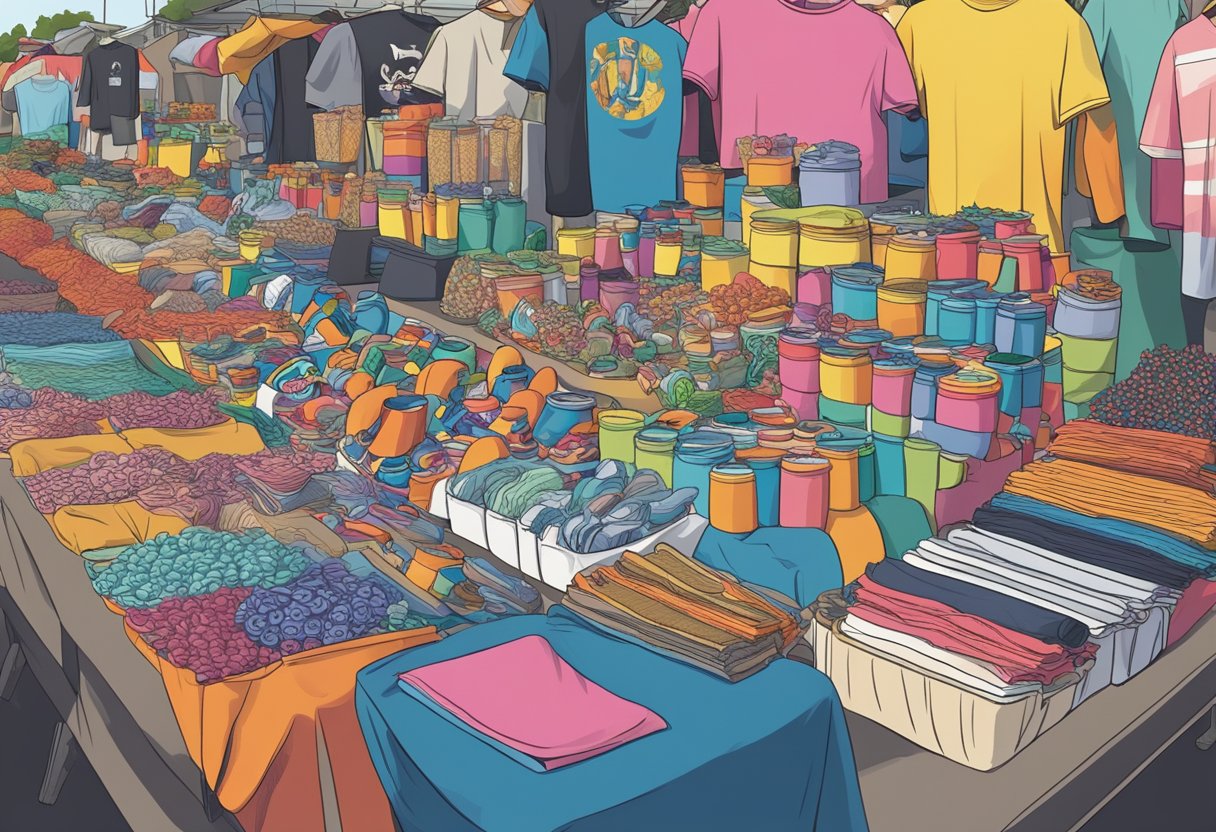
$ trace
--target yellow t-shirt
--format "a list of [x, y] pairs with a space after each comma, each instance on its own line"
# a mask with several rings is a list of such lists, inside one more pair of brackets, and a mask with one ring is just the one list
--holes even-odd
[[1032, 212], [1037, 233], [1046, 234], [1053, 253], [1067, 250], [1060, 218], [1064, 182], [1065, 124], [1078, 115], [1110, 101], [1091, 32], [1081, 16], [1064, 0], [926, 0], [908, 9], [897, 29], [910, 63], [929, 130], [929, 206], [934, 213], [948, 214], [968, 205]]

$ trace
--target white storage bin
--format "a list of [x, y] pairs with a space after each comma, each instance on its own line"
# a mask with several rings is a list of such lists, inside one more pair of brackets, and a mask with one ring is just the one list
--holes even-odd
[[514, 567], [519, 568], [520, 560], [517, 532], [517, 524], [515, 520], [487, 509], [485, 513], [485, 527], [488, 544], [486, 548], [495, 556]]
[[555, 526], [546, 530], [540, 540], [539, 553], [539, 565], [540, 579], [551, 587], [564, 591], [576, 573], [592, 567], [613, 563], [627, 550], [645, 554], [661, 543], [667, 543], [685, 555], [691, 555], [708, 525], [708, 520], [694, 513], [690, 514], [643, 539], [615, 549], [583, 554], [573, 552], [557, 544], [558, 530]]
[[517, 541], [519, 557], [519, 568], [528, 577], [539, 580], [541, 577], [539, 555], [540, 540], [538, 535], [530, 531], [517, 521], [516, 527], [517, 531]]
[[447, 506], [449, 514], [449, 520], [453, 533], [476, 545], [488, 549], [488, 542], [486, 528], [486, 508], [459, 499], [451, 495], [447, 495]]
[[442, 519], [449, 520], [448, 487], [451, 477], [447, 477], [437, 482], [432, 492], [431, 502], [428, 510], [432, 514]]

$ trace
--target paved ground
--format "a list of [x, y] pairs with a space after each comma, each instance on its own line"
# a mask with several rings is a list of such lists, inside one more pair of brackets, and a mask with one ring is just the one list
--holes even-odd
[[[43, 806], [36, 800], [56, 718], [53, 708], [32, 675], [26, 671], [11, 702], [0, 704], [0, 832], [131, 832], [85, 759], [78, 759], [54, 807]], [[1214, 832], [1216, 825], [1216, 751], [1199, 752], [1193, 741], [1207, 726], [1206, 720], [1200, 720], [1083, 828], [1083, 832]], [[981, 832], [977, 830], [941, 830], [945, 832]], [[137, 826], [132, 832], [146, 832]]]

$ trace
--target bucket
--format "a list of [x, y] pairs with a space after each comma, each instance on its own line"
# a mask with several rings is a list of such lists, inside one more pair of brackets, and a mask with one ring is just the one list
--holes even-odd
[[885, 269], [887, 274], [894, 279], [911, 278], [929, 281], [937, 279], [936, 266], [936, 251], [934, 238], [909, 234], [896, 234], [887, 244], [885, 259]]
[[654, 276], [672, 278], [676, 277], [679, 273], [681, 258], [683, 254], [683, 234], [678, 231], [667, 231], [656, 234], [654, 249], [653, 270]]
[[974, 299], [965, 297], [948, 297], [940, 302], [938, 317], [938, 337], [949, 343], [960, 344], [971, 344], [975, 342], [976, 326], [976, 303]]
[[830, 500], [830, 475], [832, 464], [827, 458], [802, 454], [789, 454], [782, 459], [780, 465], [780, 495], [779, 520], [781, 527], [826, 529]]
[[611, 316], [615, 316], [617, 309], [624, 304], [630, 304], [636, 309], [639, 303], [640, 293], [640, 284], [634, 280], [618, 279], [604, 279], [604, 272], [601, 272], [601, 278], [599, 282], [599, 302]]
[[886, 262], [886, 254], [890, 241], [896, 235], [896, 226], [886, 224], [872, 220], [870, 224], [871, 237], [872, 259], [875, 265], [885, 268]]
[[570, 432], [575, 426], [592, 420], [595, 407], [595, 399], [588, 394], [573, 392], [557, 391], [547, 395], [533, 431], [534, 438], [542, 447], [552, 447]]
[[813, 145], [802, 153], [799, 162], [799, 183], [800, 197], [803, 205], [828, 205], [855, 206], [860, 204], [861, 161], [859, 148], [846, 142], [830, 140]]
[[822, 442], [817, 445], [816, 453], [831, 463], [829, 482], [829, 508], [833, 511], [852, 511], [860, 506], [859, 453], [857, 447], [828, 447]]
[[784, 394], [791, 390], [809, 394], [820, 392], [820, 385], [818, 333], [813, 330], [798, 328], [788, 328], [780, 334], [777, 345], [778, 357], [778, 372]]
[[684, 165], [681, 169], [683, 188], [683, 198], [692, 205], [702, 208], [723, 208], [725, 199], [725, 174], [723, 168], [715, 163], [707, 165]]
[[1030, 214], [1023, 212], [1010, 212], [1010, 218], [997, 220], [994, 225], [994, 237], [998, 240], [1003, 240], [1013, 237], [1031, 234], [1033, 231], [1032, 218]]
[[727, 533], [746, 534], [756, 530], [759, 523], [755, 472], [747, 465], [740, 463], [723, 463], [713, 467], [709, 479], [709, 521], [713, 527]]
[[954, 372], [956, 368], [952, 362], [937, 363], [921, 361], [914, 373], [909, 415], [916, 421], [933, 421], [936, 416], [937, 382], [939, 378]]
[[742, 230], [742, 241], [744, 245], [750, 247], [751, 223], [751, 217], [755, 212], [773, 209], [774, 205], [764, 193], [762, 189], [757, 187], [746, 187], [742, 192], [742, 198], [740, 206], [740, 219]]
[[875, 266], [865, 263], [855, 263], [848, 266], [835, 266], [830, 269], [831, 279], [831, 295], [832, 311], [858, 321], [874, 321], [878, 315], [877, 291], [884, 278], [882, 270]]
[[[1056, 336], [1060, 343], [1060, 354], [1062, 365], [1075, 371], [1088, 372], [1115, 373], [1116, 362], [1118, 339], [1114, 338], [1104, 340], [1079, 338], [1060, 332]], [[1061, 375], [1060, 382], [1064, 381]]]
[[[762, 527], [771, 527], [778, 526], [780, 522], [780, 482], [781, 470], [780, 463], [786, 452], [781, 448], [763, 446], [752, 449], [737, 451], [737, 458], [754, 472], [757, 501], [757, 512], [758, 524]], [[785, 431], [792, 436], [792, 430]]]
[[906, 337], [924, 334], [927, 298], [927, 282], [913, 279], [893, 280], [885, 281], [876, 290], [878, 326], [890, 332], [893, 337]]
[[1066, 286], [1057, 293], [1057, 303], [1052, 324], [1058, 333], [1080, 339], [1107, 340], [1116, 339], [1118, 335], [1121, 311], [1121, 297], [1103, 300], [1096, 300], [1082, 295], [1072, 288]]
[[872, 387], [872, 405], [877, 410], [895, 417], [907, 417], [911, 415], [911, 406], [913, 383], [916, 372], [916, 366], [902, 361], [886, 360], [874, 361]]
[[997, 430], [999, 407], [1000, 378], [994, 373], [979, 372], [974, 370], [961, 370], [957, 373], [938, 379], [935, 421], [944, 426], [980, 433], [992, 433]]
[[1032, 436], [1039, 424], [1043, 401], [1044, 369], [1040, 361], [1029, 356], [1007, 353], [994, 353], [985, 359], [984, 365], [997, 372], [1001, 380], [999, 407], [1002, 414], [1000, 429], [1002, 433], [1009, 433], [1014, 425], [1019, 425]]
[[580, 259], [587, 258], [595, 258], [595, 245], [596, 229], [592, 227], [574, 227], [572, 228], [561, 228], [556, 231], [557, 250], [559, 254], [574, 256]]
[[820, 355], [820, 388], [823, 395], [829, 398], [843, 403], [857, 405], [867, 405], [871, 403], [873, 376], [873, 364], [869, 353], [835, 347], [822, 348]]
[[1005, 298], [998, 305], [994, 330], [994, 344], [999, 352], [1036, 357], [1042, 354], [1046, 332], [1046, 308], [1041, 304], [1031, 301], [1027, 296]]
[[799, 213], [799, 244], [798, 263], [804, 270], [817, 266], [830, 266], [845, 263], [871, 263], [871, 248], [869, 224], [862, 213], [853, 208], [830, 206], [813, 206], [802, 209]]
[[679, 434], [676, 430], [659, 426], [652, 426], [640, 430], [635, 437], [635, 464], [639, 470], [648, 469], [657, 472], [668, 487], [672, 487], [674, 455], [675, 444]]
[[1005, 259], [1012, 259], [1016, 264], [1017, 273], [1015, 287], [1017, 291], [1028, 292], [1039, 292], [1044, 290], [1042, 251], [1045, 238], [1039, 235], [1024, 235], [1003, 239]]
[[701, 282], [702, 290], [708, 292], [716, 286], [730, 284], [737, 274], [748, 271], [749, 261], [749, 250], [741, 243], [718, 236], [707, 236], [702, 239]]
[[635, 438], [644, 426], [645, 418], [643, 414], [632, 410], [618, 409], [602, 411], [598, 417], [598, 431], [599, 451], [601, 460], [613, 459], [632, 464], [635, 460]]
[[756, 187], [782, 186], [792, 184], [793, 178], [793, 156], [754, 156], [747, 162], [747, 180], [749, 186]]
[[750, 256], [751, 262], [766, 265], [792, 268], [798, 264], [798, 225], [794, 220], [764, 218], [753, 215], [751, 219], [751, 235]]
[[709, 517], [709, 495], [710, 473], [714, 466], [731, 461], [734, 456], [735, 442], [729, 434], [708, 430], [698, 430], [680, 436], [676, 442], [673, 466], [673, 488], [693, 487], [699, 491], [694, 501], [694, 510], [703, 517]]
[[935, 243], [936, 255], [936, 275], [938, 279], [976, 279], [978, 275], [978, 259], [981, 236], [978, 230], [966, 230], [968, 231], [950, 232], [937, 235]]

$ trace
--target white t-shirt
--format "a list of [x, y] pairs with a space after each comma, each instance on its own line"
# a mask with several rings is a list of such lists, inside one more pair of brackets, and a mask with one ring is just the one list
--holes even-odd
[[444, 97], [447, 114], [465, 121], [478, 117], [491, 117], [499, 115], [522, 117], [529, 95], [524, 88], [502, 74], [518, 24], [518, 19], [501, 20], [481, 11], [474, 11], [436, 29], [414, 81], [414, 86]]

